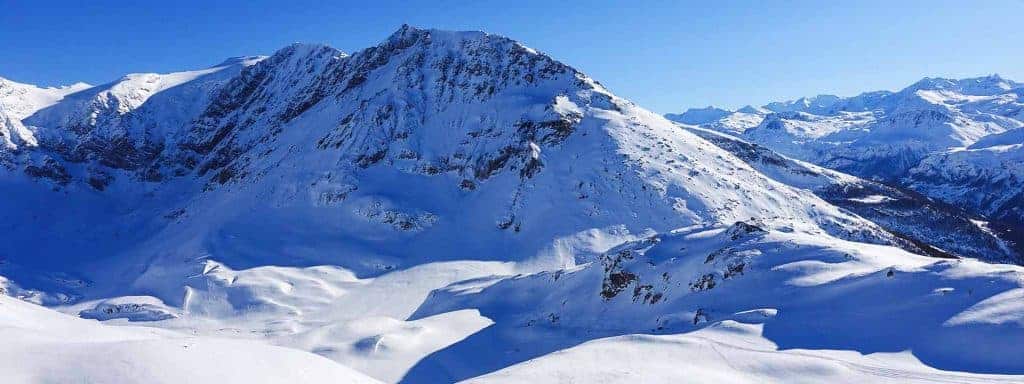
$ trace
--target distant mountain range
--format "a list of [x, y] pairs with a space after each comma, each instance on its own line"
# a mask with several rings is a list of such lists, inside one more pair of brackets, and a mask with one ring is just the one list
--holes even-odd
[[935, 78], [926, 78], [898, 92], [878, 91], [847, 98], [824, 95], [732, 111], [712, 107], [691, 109], [681, 114], [665, 115], [671, 120], [729, 134], [789, 156], [864, 178], [910, 189], [931, 198], [964, 209], [1013, 242], [1020, 243], [1024, 238], [1024, 178], [1021, 147], [1024, 141], [1024, 84], [993, 75], [985, 77], [958, 80]]

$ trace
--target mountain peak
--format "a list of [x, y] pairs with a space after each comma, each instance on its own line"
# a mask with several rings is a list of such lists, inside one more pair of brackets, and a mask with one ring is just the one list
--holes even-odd
[[925, 77], [906, 88], [910, 90], [936, 90], [947, 89], [955, 85], [954, 81], [949, 79], [938, 77]]
[[1008, 91], [1020, 85], [997, 74], [990, 75], [970, 78], [955, 79], [936, 77], [926, 77], [919, 81], [904, 89], [903, 92], [915, 92], [920, 90], [931, 91], [949, 91], [956, 92], [968, 95], [983, 96], [994, 95]]
[[518, 41], [508, 37], [476, 30], [458, 31], [415, 27], [404, 24], [378, 46], [369, 48], [368, 50], [381, 49], [387, 51], [409, 47], [419, 42], [427, 45], [439, 42], [454, 47], [471, 42], [494, 45], [505, 44], [516, 47], [532, 55], [547, 56], [542, 53], [525, 45]]
[[798, 99], [781, 102], [772, 102], [763, 107], [773, 112], [803, 112], [820, 113], [830, 108], [843, 99], [835, 95], [821, 94], [813, 97], [802, 97]]
[[385, 43], [395, 44], [410, 43], [422, 38], [441, 38], [465, 40], [476, 39], [492, 36], [492, 35], [482, 31], [459, 31], [443, 30], [428, 28], [423, 28], [412, 26], [408, 24], [404, 24], [386, 39]]
[[664, 116], [670, 120], [686, 124], [698, 125], [720, 119], [733, 113], [732, 111], [710, 105], [703, 108], [691, 108], [680, 114], [667, 114]]
[[1006, 91], [1020, 85], [1011, 80], [1004, 78], [998, 74], [991, 74], [986, 76], [974, 78], [963, 79], [958, 82], [961, 87], [970, 90], [985, 92], [985, 91], [996, 92]]
[[764, 114], [770, 112], [765, 109], [760, 107], [755, 107], [751, 105], [747, 105], [743, 107], [738, 109], [737, 112], [745, 113], [750, 114]]
[[405, 39], [413, 35], [417, 35], [425, 30], [424, 29], [415, 27], [407, 23], [403, 23], [400, 27], [387, 38], [386, 41], [396, 41]]

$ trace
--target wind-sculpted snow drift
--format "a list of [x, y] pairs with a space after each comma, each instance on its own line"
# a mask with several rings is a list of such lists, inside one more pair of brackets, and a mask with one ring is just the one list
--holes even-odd
[[[924, 379], [1013, 380], [1001, 374], [1024, 374], [1024, 367], [1007, 353], [1022, 336], [1021, 309], [1011, 304], [1021, 284], [1019, 267], [915, 256], [932, 249], [821, 199], [812, 187], [773, 173], [733, 148], [708, 140], [616, 96], [585, 74], [512, 40], [479, 32], [451, 32], [403, 27], [379, 45], [348, 55], [327, 46], [295, 44], [266, 57], [238, 58], [208, 69], [170, 74], [129, 75], [116, 82], [70, 94], [20, 120], [18, 145], [0, 149], [4, 241], [0, 241], [2, 287], [8, 294], [113, 325], [142, 324], [198, 335], [250, 339], [316, 353], [384, 381], [427, 382], [545, 378], [549, 368], [530, 369], [530, 358], [563, 359], [598, 338], [642, 333], [695, 335], [735, 328], [732, 338], [752, 342], [767, 356], [762, 366], [730, 369], [716, 377], [788, 380], [779, 368], [812, 370], [808, 380], [873, 380], [889, 368]], [[638, 335], [635, 344], [618, 337], [603, 341], [657, 354], [658, 344]], [[864, 366], [866, 360], [843, 351], [867, 353], [877, 370], [829, 371], [835, 367]], [[558, 372], [562, 377], [602, 381], [595, 372]], [[680, 338], [673, 353], [702, 353]], [[849, 177], [820, 170], [829, 181]], [[967, 346], [986, 353], [957, 354]], [[776, 350], [811, 349], [798, 355]], [[605, 369], [639, 369], [622, 364]]]

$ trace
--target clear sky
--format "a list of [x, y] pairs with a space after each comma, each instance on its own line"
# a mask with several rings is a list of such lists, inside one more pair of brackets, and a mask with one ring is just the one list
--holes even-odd
[[0, 76], [23, 82], [52, 85], [83, 81], [94, 84], [111, 81], [129, 72], [164, 72], [206, 67], [232, 56], [268, 54], [291, 42], [324, 43], [349, 52], [379, 43], [403, 23], [441, 29], [480, 30], [509, 36], [592, 75], [616, 93], [657, 112], [674, 112], [693, 106], [736, 107], [823, 93], [850, 95], [869, 90], [901, 88], [925, 76], [964, 77], [995, 73], [1024, 82], [1024, 0], [935, 1], [871, 0], [843, 1], [499, 1], [401, 1], [377, 0], [318, 2], [297, 0], [269, 1], [55, 1], [0, 0]]

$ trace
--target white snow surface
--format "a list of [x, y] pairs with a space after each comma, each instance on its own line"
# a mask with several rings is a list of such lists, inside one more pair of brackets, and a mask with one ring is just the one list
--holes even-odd
[[[465, 382], [475, 383], [572, 382], [603, 383], [699, 383], [716, 382], [739, 383], [976, 383], [1016, 383], [1020, 378], [1000, 375], [974, 375], [936, 370], [923, 365], [907, 353], [878, 353], [863, 355], [855, 352], [794, 349], [779, 351], [777, 345], [762, 337], [763, 325], [727, 320], [694, 332], [678, 335], [626, 335], [594, 340], [509, 367]], [[772, 312], [758, 311], [755, 316], [764, 316]]]
[[314, 383], [380, 383], [366, 375], [311, 353], [244, 340], [193, 336], [149, 327], [120, 327], [72, 317], [6, 296], [0, 296], [0, 376], [5, 384], [71, 382], [94, 383], [271, 383], [293, 382]]

